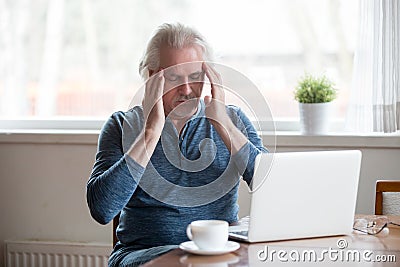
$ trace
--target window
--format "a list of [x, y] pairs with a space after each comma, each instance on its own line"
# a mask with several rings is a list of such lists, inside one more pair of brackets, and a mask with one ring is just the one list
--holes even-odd
[[159, 24], [177, 21], [196, 27], [207, 39], [214, 48], [219, 63], [228, 65], [249, 77], [266, 97], [276, 120], [294, 119], [298, 117], [297, 103], [293, 99], [293, 90], [298, 79], [307, 72], [319, 74], [323, 73], [334, 80], [339, 91], [339, 97], [336, 103], [338, 118], [344, 118], [351, 80], [353, 56], [357, 33], [358, 10], [357, 1], [335, 0], [300, 0], [296, 1], [268, 0], [237, 1], [227, 0], [212, 1], [170, 0], [116, 0], [112, 2], [103, 0], [18, 0], [0, 2], [0, 100], [1, 119], [16, 118], [107, 118], [113, 111], [126, 109], [142, 82], [138, 72], [138, 64], [148, 40]]

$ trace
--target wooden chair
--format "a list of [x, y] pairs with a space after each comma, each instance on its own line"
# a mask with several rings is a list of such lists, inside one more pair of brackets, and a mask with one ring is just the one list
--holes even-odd
[[[376, 188], [375, 209], [375, 214], [378, 215], [384, 215], [383, 213], [384, 207], [383, 209], [384, 199], [384, 192], [399, 192], [398, 196], [396, 195], [397, 202], [398, 201], [400, 201], [400, 180], [378, 180], [376, 183]], [[400, 211], [400, 206], [396, 209]]]
[[116, 234], [116, 230], [119, 224], [120, 214], [119, 212], [113, 219], [113, 228], [112, 226], [113, 232], [113, 247], [115, 247], [115, 246], [118, 241], [117, 235]]

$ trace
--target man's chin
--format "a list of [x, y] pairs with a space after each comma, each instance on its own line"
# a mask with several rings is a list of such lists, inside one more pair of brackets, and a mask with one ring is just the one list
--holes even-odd
[[197, 105], [195, 105], [192, 103], [181, 102], [181, 103], [176, 106], [169, 114], [168, 116], [172, 119], [183, 119], [188, 118], [194, 115], [197, 110]]

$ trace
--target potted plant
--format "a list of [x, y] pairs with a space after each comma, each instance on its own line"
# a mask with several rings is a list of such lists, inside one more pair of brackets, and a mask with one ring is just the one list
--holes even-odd
[[329, 131], [330, 115], [332, 108], [332, 101], [337, 97], [337, 92], [332, 81], [331, 81], [324, 75], [318, 77], [307, 74], [302, 78], [300, 79], [294, 93], [294, 98], [299, 102], [300, 120], [301, 130], [302, 134], [313, 135], [325, 134]]

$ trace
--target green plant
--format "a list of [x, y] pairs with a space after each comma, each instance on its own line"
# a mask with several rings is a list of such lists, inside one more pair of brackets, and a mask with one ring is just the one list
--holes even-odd
[[298, 84], [294, 92], [294, 97], [298, 102], [303, 103], [321, 103], [330, 102], [334, 100], [337, 95], [337, 91], [334, 87], [334, 85], [325, 75], [318, 77], [313, 76], [307, 73], [303, 78], [299, 80]]

